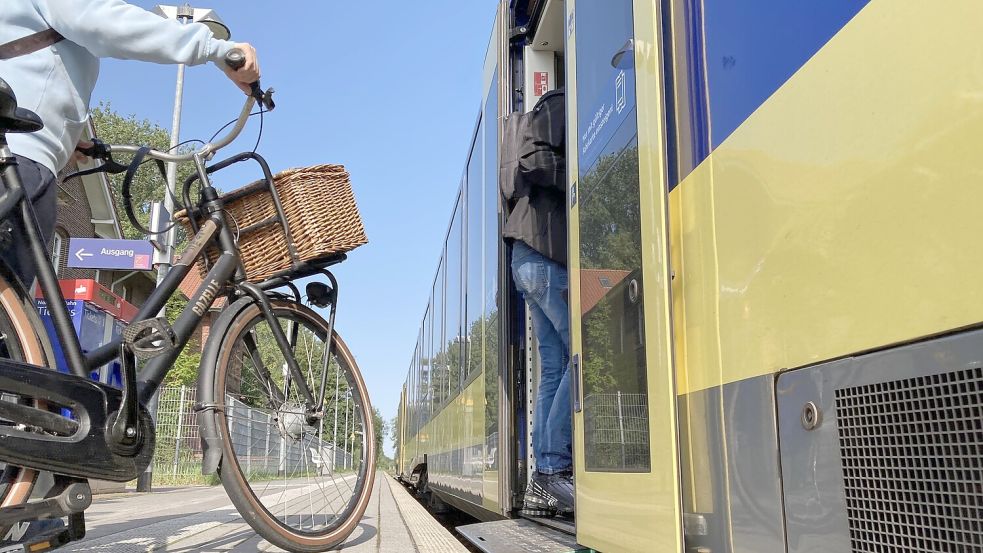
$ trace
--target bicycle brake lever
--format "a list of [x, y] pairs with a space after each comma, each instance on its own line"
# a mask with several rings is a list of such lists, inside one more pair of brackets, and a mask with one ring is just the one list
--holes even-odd
[[83, 170], [72, 173], [63, 178], [64, 180], [101, 172], [113, 174], [118, 174], [126, 172], [128, 167], [119, 163], [113, 159], [110, 147], [105, 143], [97, 138], [92, 138], [92, 146], [85, 148], [76, 148], [77, 151], [88, 157], [101, 160], [103, 164], [92, 169]]
[[275, 103], [273, 100], [273, 95], [275, 91], [273, 88], [269, 88], [264, 93], [260, 87], [259, 82], [254, 82], [252, 85], [251, 96], [257, 100], [265, 111], [273, 111], [275, 108]]
[[90, 158], [103, 159], [110, 156], [110, 151], [108, 146], [104, 142], [97, 138], [93, 138], [91, 142], [92, 146], [86, 148], [76, 147], [75, 150]]

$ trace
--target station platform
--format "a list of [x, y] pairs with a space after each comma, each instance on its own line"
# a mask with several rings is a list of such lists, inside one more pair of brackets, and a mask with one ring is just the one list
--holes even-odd
[[[57, 551], [122, 553], [156, 551], [189, 553], [234, 552], [283, 552], [262, 539], [241, 519], [221, 486], [211, 487], [167, 488], [147, 494], [130, 493], [96, 496], [91, 507], [86, 511], [87, 535], [84, 540], [70, 544]], [[380, 471], [376, 476], [372, 498], [361, 523], [347, 541], [334, 550], [355, 553], [400, 553], [409, 552], [432, 553], [467, 553], [467, 549], [446, 529], [442, 526], [397, 482]]]

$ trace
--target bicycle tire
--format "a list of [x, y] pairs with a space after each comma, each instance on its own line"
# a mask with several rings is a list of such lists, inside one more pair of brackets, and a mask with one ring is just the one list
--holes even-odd
[[[11, 359], [41, 366], [49, 367], [49, 360], [53, 358], [51, 346], [41, 321], [30, 298], [8, 275], [5, 267], [0, 266], [0, 338], [3, 343], [0, 347], [0, 355], [4, 355]], [[0, 481], [0, 507], [8, 507], [25, 503], [30, 499], [40, 472], [36, 470], [17, 466], [5, 466]], [[6, 534], [9, 527], [0, 527], [0, 537]]]
[[[346, 483], [350, 476], [341, 476], [352, 496], [342, 502], [342, 512], [326, 515], [323, 527], [316, 524], [322, 514], [313, 512], [315, 500], [333, 508], [334, 502], [318, 481], [316, 490], [311, 482], [312, 465], [316, 470], [315, 478], [323, 477], [324, 453], [330, 447], [331, 463], [330, 478], [341, 500], [342, 491], [334, 474], [339, 455], [337, 432], [329, 447], [325, 440], [324, 424], [328, 401], [319, 419], [319, 432], [308, 419], [292, 431], [298, 417], [297, 405], [291, 403], [291, 386], [285, 377], [277, 386], [284, 386], [284, 400], [276, 410], [261, 403], [270, 401], [271, 393], [246, 393], [254, 384], [257, 388], [270, 379], [260, 380], [255, 365], [269, 365], [266, 358], [255, 363], [256, 357], [283, 355], [277, 347], [265, 347], [272, 338], [264, 338], [263, 325], [268, 325], [258, 305], [252, 302], [237, 314], [222, 336], [215, 371], [215, 397], [225, 398], [223, 411], [215, 417], [222, 440], [222, 461], [219, 467], [219, 476], [233, 504], [254, 530], [273, 545], [298, 553], [309, 553], [325, 551], [343, 542], [357, 527], [366, 508], [372, 491], [376, 455], [372, 411], [365, 385], [351, 352], [336, 332], [331, 338], [332, 362], [340, 385], [342, 373], [354, 405], [351, 427], [362, 429], [361, 453], [353, 487]], [[294, 301], [271, 300], [274, 313], [282, 329], [285, 321], [299, 323], [296, 327], [286, 324], [285, 333], [299, 327], [297, 345], [306, 330], [323, 340], [329, 330], [326, 321], [312, 310]], [[250, 438], [255, 427], [255, 419], [266, 419], [265, 451], [254, 455], [254, 442], [263, 440], [249, 440], [245, 449], [239, 439], [238, 449], [232, 434], [241, 435], [243, 411], [247, 412]], [[270, 479], [271, 433], [279, 438], [275, 479]], [[302, 462], [291, 469], [285, 453], [292, 445], [301, 452]], [[286, 511], [306, 504], [309, 499], [311, 508], [310, 529], [305, 529], [306, 516]], [[309, 370], [305, 379], [314, 394], [320, 393], [320, 380]], [[273, 514], [280, 506], [269, 506], [269, 498], [276, 496], [280, 488], [279, 500], [283, 500], [283, 518]], [[256, 346], [250, 352], [246, 336], [251, 336]], [[296, 499], [284, 499], [292, 494], [300, 488], [302, 494]], [[350, 460], [354, 466], [356, 450], [353, 446]], [[320, 465], [313, 459], [315, 450], [319, 452]], [[345, 450], [341, 455], [346, 462], [350, 456]], [[307, 499], [302, 495], [305, 488], [309, 489]], [[307, 449], [313, 458], [308, 465]], [[313, 497], [318, 490], [322, 497]], [[247, 378], [256, 379], [251, 385]], [[296, 516], [296, 524], [289, 523]]]

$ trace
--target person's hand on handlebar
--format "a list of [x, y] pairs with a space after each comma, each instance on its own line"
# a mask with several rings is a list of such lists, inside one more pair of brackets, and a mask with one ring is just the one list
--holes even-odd
[[220, 63], [219, 65], [227, 76], [247, 95], [251, 94], [251, 84], [259, 80], [261, 75], [255, 48], [247, 43], [237, 43], [234, 47], [241, 50], [245, 56], [245, 64], [237, 70], [233, 70], [224, 63]]
[[80, 139], [76, 147], [71, 156], [70, 161], [75, 163], [77, 165], [90, 160], [90, 155], [86, 152], [94, 147], [94, 143], [83, 139]]

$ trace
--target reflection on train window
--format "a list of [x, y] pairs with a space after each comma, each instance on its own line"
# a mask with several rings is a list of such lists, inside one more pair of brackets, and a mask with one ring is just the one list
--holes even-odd
[[421, 430], [429, 418], [430, 410], [428, 401], [429, 389], [430, 359], [430, 343], [432, 332], [432, 308], [428, 306], [424, 319], [424, 325], [422, 333], [421, 358], [419, 377], [417, 381], [419, 420], [417, 431]]
[[580, 210], [579, 215], [581, 281], [582, 367], [586, 470], [591, 471], [641, 472], [650, 471], [650, 456], [643, 314], [639, 181], [631, 0], [613, 0], [602, 2], [579, 2], [577, 8], [577, 95]]
[[448, 398], [455, 396], [460, 389], [462, 360], [461, 301], [462, 230], [463, 210], [463, 195], [457, 202], [446, 244], [445, 261], [447, 269], [446, 282], [445, 354], [447, 371], [441, 403], [445, 402]]
[[432, 412], [432, 403], [430, 399], [430, 392], [431, 388], [430, 381], [432, 373], [432, 362], [433, 352], [432, 347], [433, 325], [433, 295], [431, 294], [430, 303], [425, 320], [424, 339], [424, 357], [422, 361], [421, 376], [419, 384], [421, 395], [421, 409], [423, 412], [423, 420], [421, 424], [421, 428], [426, 424]]
[[576, 48], [577, 52], [577, 125], [579, 164], [583, 171], [593, 166], [616, 132], [627, 119], [634, 117], [632, 111], [636, 103], [633, 46], [632, 0], [604, 0], [578, 3]]
[[430, 385], [430, 413], [435, 413], [443, 399], [442, 394], [446, 380], [447, 367], [446, 362], [446, 350], [443, 333], [444, 327], [444, 295], [445, 273], [444, 256], [442, 256], [432, 294], [433, 322]]
[[482, 192], [483, 172], [483, 141], [484, 121], [482, 117], [468, 161], [466, 194], [467, 214], [466, 291], [466, 320], [465, 327], [467, 334], [465, 358], [467, 362], [465, 379], [482, 368], [482, 324], [483, 320], [482, 299], [482, 253], [483, 249], [482, 236], [482, 216], [483, 196]]
[[581, 181], [580, 229], [582, 337], [586, 464], [588, 470], [647, 471], [650, 467], [646, 373], [641, 276], [637, 139], [633, 139], [623, 150], [600, 157], [599, 163]]
[[498, 470], [498, 417], [499, 391], [498, 383], [499, 365], [499, 284], [498, 277], [501, 236], [499, 226], [498, 154], [498, 78], [494, 77], [484, 109], [484, 192], [482, 205], [484, 234], [483, 249], [483, 294], [482, 339], [486, 412], [485, 424], [486, 432], [486, 470]]

